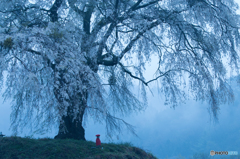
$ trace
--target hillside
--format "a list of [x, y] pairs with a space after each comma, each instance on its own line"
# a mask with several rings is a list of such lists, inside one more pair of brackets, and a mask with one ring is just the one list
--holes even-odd
[[135, 147], [128, 143], [121, 144], [107, 143], [102, 143], [100, 148], [96, 148], [95, 142], [89, 141], [82, 141], [70, 139], [62, 140], [58, 140], [47, 138], [40, 139], [36, 139], [16, 137], [4, 137], [0, 139], [0, 159], [43, 159], [56, 159], [54, 158], [61, 159], [158, 159], [151, 154], [139, 148]]

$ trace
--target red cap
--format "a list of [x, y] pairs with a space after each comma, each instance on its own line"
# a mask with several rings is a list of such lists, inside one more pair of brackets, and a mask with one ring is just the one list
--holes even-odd
[[98, 133], [96, 136], [100, 136]]

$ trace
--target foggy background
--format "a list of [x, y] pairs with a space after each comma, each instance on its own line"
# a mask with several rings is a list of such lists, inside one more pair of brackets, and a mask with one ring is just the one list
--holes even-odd
[[[218, 123], [214, 123], [208, 111], [209, 106], [207, 102], [198, 102], [191, 100], [187, 100], [185, 104], [181, 104], [174, 109], [164, 105], [164, 96], [163, 94], [159, 96], [156, 88], [151, 85], [154, 96], [147, 90], [148, 102], [148, 108], [143, 112], [138, 114], [134, 113], [128, 116], [123, 118], [125, 121], [136, 127], [136, 134], [140, 137], [138, 138], [124, 130], [123, 131], [123, 135], [119, 135], [119, 139], [113, 137], [113, 142], [117, 143], [126, 142], [130, 142], [135, 146], [139, 147], [161, 159], [166, 158], [172, 159], [180, 155], [188, 158], [196, 153], [203, 153], [207, 154], [209, 158], [219, 158], [219, 156], [210, 156], [210, 150], [219, 151], [236, 151], [240, 154], [240, 90], [240, 85], [233, 81], [231, 83], [235, 96], [235, 100], [233, 103], [222, 105], [220, 107], [220, 112], [218, 115]], [[10, 126], [10, 120], [11, 106], [9, 101], [3, 103], [3, 99], [0, 95], [0, 132], [7, 136], [11, 136], [12, 132], [9, 130]], [[85, 136], [86, 140], [96, 142], [96, 134], [101, 134], [100, 138], [101, 142], [105, 143], [109, 142], [105, 135], [105, 125], [95, 124], [89, 117], [89, 119], [85, 127]], [[145, 75], [147, 81], [152, 78], [157, 66], [154, 65], [147, 67], [146, 76]], [[35, 135], [32, 137], [37, 138], [48, 137], [52, 138], [56, 135], [58, 130], [53, 130], [52, 133], [48, 133], [44, 135]], [[23, 137], [31, 135], [28, 129], [24, 129], [23, 133], [16, 135]], [[222, 156], [224, 157], [237, 159], [237, 156]], [[240, 0], [236, 1], [240, 4]], [[136, 87], [136, 92], [139, 90]]]
[[[163, 106], [164, 98], [159, 98], [157, 90], [152, 90], [155, 95], [153, 98], [150, 93], [148, 94], [149, 106], [144, 113], [133, 114], [123, 119], [136, 127], [136, 132], [139, 138], [138, 138], [124, 130], [122, 135], [119, 136], [119, 140], [115, 137], [112, 141], [116, 143], [126, 142], [130, 142], [135, 146], [139, 147], [161, 159], [166, 158], [173, 159], [175, 157], [180, 155], [188, 158], [196, 153], [205, 153], [210, 157], [210, 150], [219, 151], [238, 151], [240, 154], [240, 126], [239, 122], [240, 117], [239, 96], [240, 92], [238, 83], [238, 87], [236, 82], [232, 82], [233, 87], [235, 90], [235, 96], [236, 100], [231, 104], [227, 105], [227, 104], [220, 106], [219, 122], [215, 124], [212, 122], [211, 117], [208, 111], [208, 103], [196, 102], [192, 100], [186, 101], [186, 104], [182, 104], [175, 108], [175, 110], [168, 106]], [[96, 142], [96, 134], [100, 134], [100, 140], [105, 143], [109, 142], [105, 135], [105, 125], [95, 124], [90, 118], [85, 127], [85, 134], [86, 140]], [[10, 124], [10, 115], [11, 111], [9, 102], [0, 105], [0, 131], [7, 136], [11, 136], [11, 131], [9, 130]], [[33, 138], [39, 138], [48, 137], [52, 138], [56, 135], [58, 130], [53, 130], [52, 133], [48, 133], [44, 135], [34, 135]], [[30, 136], [29, 130], [25, 129], [22, 134], [16, 135], [23, 137]], [[216, 155], [210, 158], [216, 159]], [[230, 158], [230, 156], [226, 156], [225, 157]], [[0, 102], [2, 104], [2, 98]]]

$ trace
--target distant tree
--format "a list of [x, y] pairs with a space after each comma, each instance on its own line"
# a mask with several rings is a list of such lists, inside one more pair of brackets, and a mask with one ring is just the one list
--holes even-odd
[[[11, 118], [11, 127], [14, 133], [18, 134], [18, 129], [34, 125], [37, 133], [49, 131], [52, 125], [59, 127], [59, 131], [55, 138], [70, 138], [86, 140], [82, 120], [89, 115], [99, 122], [105, 121], [108, 137], [121, 130], [123, 123], [135, 134], [133, 127], [120, 118], [116, 117], [115, 113], [119, 112], [123, 115], [144, 109], [147, 104], [145, 88], [152, 82], [160, 82], [159, 88], [166, 98], [165, 104], [169, 104], [174, 107], [180, 102], [184, 101], [187, 93], [196, 100], [209, 101], [211, 111], [216, 119], [220, 104], [234, 100], [233, 92], [226, 79], [226, 67], [230, 66], [238, 72], [239, 57], [236, 48], [239, 43], [239, 15], [235, 14], [238, 5], [232, 0], [88, 0], [9, 0], [0, 0], [0, 37], [1, 45], [0, 59], [1, 85], [3, 85], [3, 70], [7, 73], [6, 89], [3, 95], [5, 99], [13, 98]], [[150, 62], [153, 57], [158, 57], [158, 67], [154, 78], [147, 82], [144, 77], [145, 63]], [[143, 98], [140, 100], [132, 91], [133, 80], [139, 81]], [[222, 62], [225, 57], [229, 58], [229, 65]], [[188, 85], [188, 93], [183, 89]], [[183, 80], [188, 74], [187, 81]]]

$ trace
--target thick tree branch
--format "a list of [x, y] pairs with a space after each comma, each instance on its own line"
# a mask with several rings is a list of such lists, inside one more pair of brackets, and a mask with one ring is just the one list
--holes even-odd
[[[107, 49], [108, 51], [109, 52], [103, 55], [99, 57], [101, 58], [98, 58], [98, 63], [96, 64], [99, 64], [107, 66], [113, 66], [117, 64], [118, 62], [118, 57], [112, 53], [112, 52]], [[111, 57], [112, 55], [112, 60], [104, 60], [104, 58], [106, 58]]]
[[[130, 41], [130, 42], [125, 48], [119, 56], [119, 57], [116, 56], [112, 54], [113, 58], [112, 61], [107, 60], [103, 60], [104, 58], [105, 57], [101, 56], [104, 45], [104, 43], [101, 44], [101, 47], [99, 47], [98, 58], [98, 64], [101, 64], [107, 66], [111, 66], [115, 65], [122, 59], [125, 54], [126, 53], [131, 49], [134, 44], [146, 31], [151, 29], [156, 26], [160, 24], [160, 21], [156, 21], [152, 23], [147, 27], [148, 28], [144, 30], [139, 32], [139, 33], [135, 38]], [[108, 30], [109, 31], [105, 34], [106, 40], [105, 38], [105, 43], [108, 37], [109, 37], [111, 32], [114, 29], [110, 27], [112, 26], [113, 27], [115, 26], [111, 25]]]
[[137, 2], [126, 12], [130, 13], [132, 11], [136, 10], [136, 9], [142, 1], [143, 0], [138, 0], [138, 2]]
[[[108, 48], [106, 44], [104, 44], [104, 47], [108, 53], [103, 55], [99, 56], [98, 60], [99, 62], [99, 64], [107, 64], [112, 66], [117, 64], [118, 58], [118, 57], [113, 54], [112, 51], [115, 45], [118, 40], [118, 32], [116, 28], [116, 38], [111, 47], [110, 50]], [[105, 59], [105, 61], [102, 59], [107, 58], [111, 56], [113, 56], [113, 57], [112, 61], [106, 61]]]
[[[130, 12], [137, 10], [139, 8], [137, 8], [142, 1], [143, 0], [138, 0], [138, 2], [137, 2], [126, 12], [121, 17], [117, 17], [117, 15], [115, 12], [115, 16], [114, 18], [116, 19], [112, 19], [111, 16], [113, 15], [111, 15], [107, 17], [103, 17], [94, 27], [92, 31], [92, 34], [95, 35], [99, 32], [101, 28], [112, 22], [117, 23], [119, 23], [126, 19], [130, 16], [130, 14], [129, 16]], [[116, 1], [115, 7], [119, 6], [118, 5], [118, 1]], [[116, 10], [118, 9], [116, 8], [115, 8]], [[116, 20], [117, 18], [117, 22]]]
[[71, 8], [77, 13], [81, 16], [83, 17], [84, 16], [84, 12], [77, 7], [76, 8], [75, 4], [77, 0], [68, 0], [68, 2]]
[[53, 5], [50, 9], [49, 12], [50, 10], [50, 14], [51, 22], [55, 22], [58, 21], [58, 13], [57, 12], [62, 3], [63, 0], [55, 0], [54, 4]]
[[[137, 2], [126, 12], [121, 17], [117, 17], [117, 15], [115, 12], [115, 20], [110, 17], [113, 15], [107, 16], [109, 17], [104, 17], [94, 26], [91, 34], [93, 35], [97, 35], [97, 34], [101, 29], [103, 27], [112, 22], [119, 23], [128, 18], [129, 17], [131, 17], [131, 15], [129, 15], [131, 12], [141, 8], [143, 8], [155, 3], [156, 3], [161, 0], [159, 0], [151, 2], [148, 3], [141, 6], [138, 5], [142, 2], [142, 0], [138, 0], [138, 2]], [[116, 1], [115, 6], [116, 7], [118, 6], [118, 1]], [[118, 8], [114, 8], [116, 9]], [[117, 18], [117, 22], [116, 20]]]
[[83, 23], [83, 28], [86, 34], [90, 35], [90, 22], [93, 10], [94, 10], [94, 6], [89, 6], [86, 12], [84, 12], [83, 17], [84, 18]]
[[93, 28], [91, 34], [93, 35], [97, 35], [97, 34], [103, 27], [112, 22], [112, 19], [109, 17], [111, 16], [105, 18], [104, 16]]
[[104, 46], [108, 38], [109, 37], [116, 26], [117, 24], [116, 23], [112, 23], [108, 29], [106, 33], [102, 39], [99, 46], [97, 53], [98, 59], [102, 58], [101, 57]]

